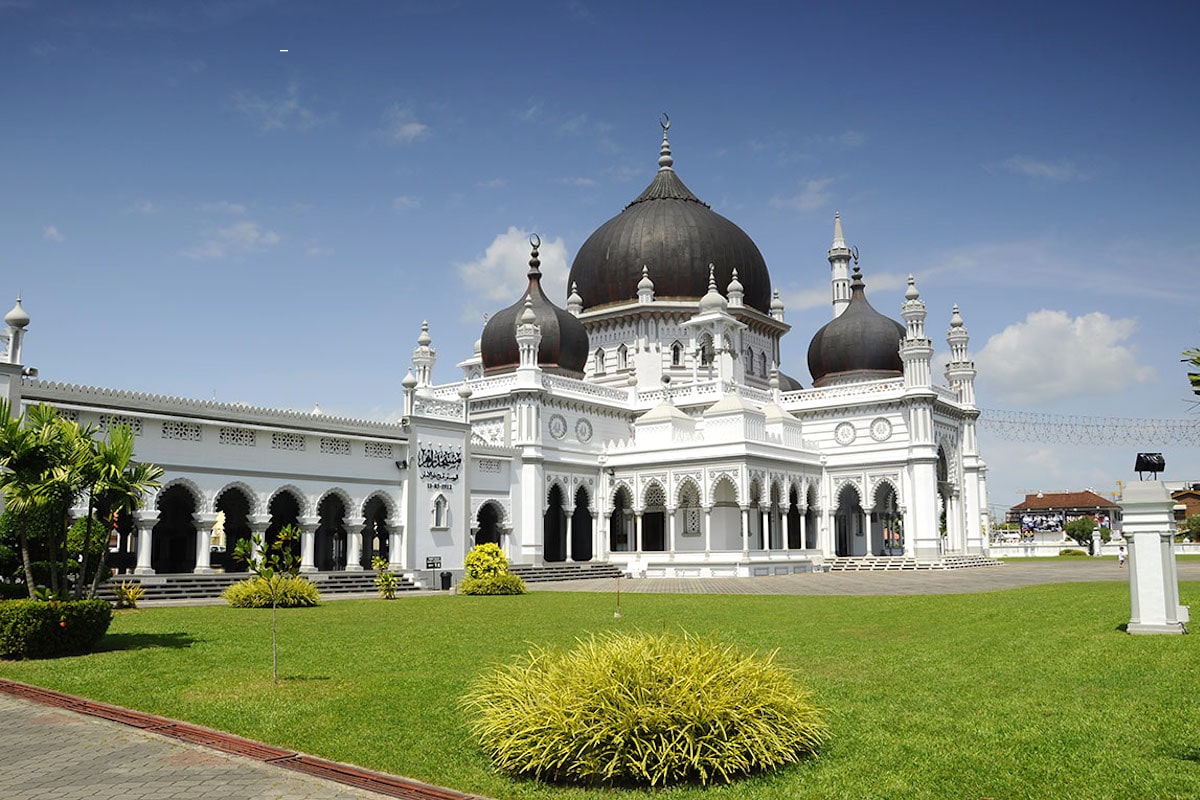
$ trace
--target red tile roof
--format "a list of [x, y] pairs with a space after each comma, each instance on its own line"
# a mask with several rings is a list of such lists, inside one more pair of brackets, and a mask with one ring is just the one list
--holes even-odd
[[1022, 511], [1062, 509], [1107, 508], [1118, 508], [1118, 503], [1091, 491], [1081, 491], [1077, 492], [1027, 494], [1023, 502], [1012, 507], [1010, 511]]

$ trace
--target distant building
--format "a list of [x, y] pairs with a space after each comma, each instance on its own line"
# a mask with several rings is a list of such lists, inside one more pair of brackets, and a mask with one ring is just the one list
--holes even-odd
[[1188, 482], [1180, 489], [1173, 491], [1171, 497], [1176, 501], [1176, 521], [1181, 522], [1194, 515], [1200, 514], [1200, 482]]
[[1121, 529], [1121, 510], [1118, 504], [1090, 490], [1083, 491], [1050, 493], [1042, 492], [1026, 495], [1024, 501], [1010, 508], [1007, 515], [1007, 522], [1020, 524], [1023, 535], [1063, 532], [1065, 524], [1081, 517], [1092, 517], [1099, 527], [1108, 527], [1115, 532]]

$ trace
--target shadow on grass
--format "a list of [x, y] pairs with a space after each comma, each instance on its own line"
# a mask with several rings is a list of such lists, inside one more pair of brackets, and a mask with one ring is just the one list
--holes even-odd
[[108, 633], [96, 649], [96, 652], [140, 650], [154, 648], [182, 649], [191, 647], [197, 640], [193, 635], [183, 632], [171, 632], [167, 633]]
[[308, 682], [327, 681], [331, 680], [331, 676], [325, 675], [284, 675], [279, 677], [280, 682]]

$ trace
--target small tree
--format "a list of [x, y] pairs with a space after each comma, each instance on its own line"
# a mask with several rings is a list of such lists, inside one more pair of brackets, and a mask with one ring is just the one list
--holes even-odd
[[1179, 532], [1189, 539], [1194, 542], [1200, 542], [1200, 514], [1195, 514], [1188, 517], [1183, 524], [1179, 526]]
[[1091, 554], [1092, 550], [1092, 534], [1096, 527], [1096, 523], [1094, 519], [1087, 516], [1082, 516], [1067, 523], [1064, 528], [1064, 533], [1071, 539], [1082, 547], [1086, 547]]
[[277, 607], [286, 579], [296, 577], [299, 571], [299, 561], [292, 551], [291, 542], [299, 537], [300, 531], [297, 526], [289, 525], [282, 528], [270, 545], [264, 548], [261, 536], [254, 535], [251, 540], [240, 539], [235, 546], [233, 557], [247, 565], [248, 570], [265, 583], [271, 602], [273, 681], [278, 684], [277, 619]]

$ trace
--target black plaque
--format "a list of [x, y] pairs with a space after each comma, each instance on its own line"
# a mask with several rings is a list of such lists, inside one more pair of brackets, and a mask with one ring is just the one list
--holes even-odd
[[441, 556], [426, 557], [426, 569], [428, 570], [441, 569]]

